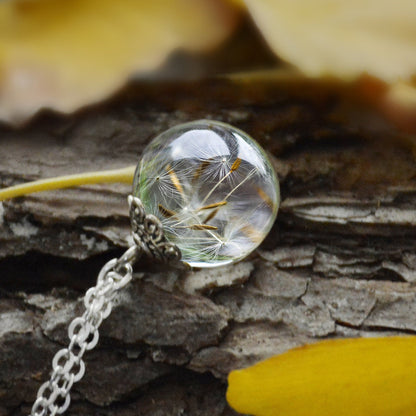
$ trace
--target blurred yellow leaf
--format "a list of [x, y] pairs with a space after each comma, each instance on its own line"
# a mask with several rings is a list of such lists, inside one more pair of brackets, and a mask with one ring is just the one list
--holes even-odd
[[387, 81], [394, 81], [401, 78], [407, 78], [416, 72], [416, 0], [349, 0], [300, 0], [244, 0], [255, 21], [268, 43], [278, 56], [298, 67], [301, 71], [310, 76], [333, 75], [348, 79], [366, 73]]
[[237, 15], [236, 9], [226, 2], [207, 0], [36, 0], [0, 1], [0, 119], [17, 121], [24, 120], [43, 107], [49, 107], [64, 112], [72, 111], [85, 104], [102, 99], [125, 83], [128, 78], [137, 72], [149, 71], [161, 64], [170, 52], [177, 49], [196, 50], [213, 47], [226, 37], [234, 27]]
[[239, 412], [259, 416], [414, 416], [416, 412], [416, 337], [392, 337], [388, 338], [368, 338], [326, 341], [295, 349], [242, 370], [237, 370], [230, 373], [227, 400], [232, 407]]
[[392, 86], [388, 94], [388, 99], [394, 102], [399, 102], [404, 107], [410, 110], [416, 110], [416, 86], [403, 82], [399, 82]]
[[224, 0], [226, 1], [231, 4], [232, 4], [241, 8], [242, 8], [246, 9], [245, 8], [244, 0]]

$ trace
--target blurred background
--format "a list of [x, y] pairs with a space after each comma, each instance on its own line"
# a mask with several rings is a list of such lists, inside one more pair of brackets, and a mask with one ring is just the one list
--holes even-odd
[[354, 93], [374, 104], [403, 128], [409, 130], [415, 129], [414, 114], [416, 103], [415, 77], [416, 67], [416, 3], [410, 0], [370, 0], [345, 2], [340, 0], [296, 1], [280, 0], [156, 0], [149, 2], [138, 0], [125, 0], [118, 2], [107, 0], [5, 0], [0, 3], [0, 120], [20, 126], [44, 108], [65, 114], [107, 99], [134, 81], [149, 82], [199, 79], [220, 76], [233, 80], [270, 79], [284, 83], [309, 78], [319, 82], [332, 82], [360, 84]]

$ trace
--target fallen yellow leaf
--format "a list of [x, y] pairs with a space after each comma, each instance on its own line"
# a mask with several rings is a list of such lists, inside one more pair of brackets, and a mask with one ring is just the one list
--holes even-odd
[[170, 52], [178, 49], [199, 50], [215, 46], [229, 34], [237, 20], [236, 8], [225, 2], [206, 0], [59, 0], [16, 0], [0, 2], [0, 119], [10, 121], [23, 121], [45, 106], [63, 112], [70, 112], [86, 104], [102, 99], [124, 84], [135, 73], [149, 71], [159, 66]]
[[281, 355], [273, 357], [248, 368], [231, 372], [229, 376], [229, 387], [227, 393], [227, 401], [237, 412], [260, 416], [414, 416], [416, 412], [416, 337], [367, 338], [325, 341], [292, 350]]
[[350, 79], [366, 73], [387, 81], [393, 81], [403, 78], [407, 78], [416, 73], [416, 2], [412, 0], [352, 0], [348, 1], [342, 0], [245, 0], [248, 9], [266, 40], [278, 56], [295, 65], [304, 73], [310, 76], [334, 75], [343, 78]]

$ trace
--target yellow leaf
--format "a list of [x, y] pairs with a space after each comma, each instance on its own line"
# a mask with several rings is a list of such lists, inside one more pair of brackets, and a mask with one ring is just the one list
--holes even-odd
[[234, 27], [237, 15], [235, 8], [224, 2], [208, 0], [40, 0], [0, 1], [0, 120], [24, 120], [44, 106], [63, 112], [70, 112], [88, 103], [100, 100], [120, 87], [135, 73], [149, 71], [161, 65], [168, 54], [177, 49], [198, 50], [213, 47], [226, 37]]
[[414, 416], [416, 412], [416, 337], [391, 337], [389, 338], [368, 338], [324, 341], [319, 343], [295, 349], [242, 370], [237, 370], [230, 373], [227, 400], [234, 409], [241, 413], [261, 416]]
[[393, 102], [398, 103], [402, 106], [410, 110], [416, 111], [416, 86], [408, 83], [400, 82], [392, 86], [388, 92], [387, 99]]
[[349, 79], [365, 73], [387, 81], [392, 81], [402, 78], [407, 78], [416, 72], [416, 1], [412, 0], [314, 0], [244, 0], [256, 23], [267, 41], [276, 54], [296, 66], [307, 75], [312, 76], [333, 75]]

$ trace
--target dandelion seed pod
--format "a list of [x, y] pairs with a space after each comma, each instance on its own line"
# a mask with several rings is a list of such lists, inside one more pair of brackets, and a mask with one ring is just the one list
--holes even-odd
[[195, 267], [212, 267], [227, 264], [245, 257], [261, 243], [274, 223], [280, 200], [279, 185], [275, 172], [265, 152], [250, 136], [230, 125], [215, 121], [201, 120], [176, 126], [157, 136], [146, 148], [135, 174], [133, 189], [134, 195], [141, 199], [147, 213], [151, 213], [160, 219], [167, 239], [178, 246], [182, 254], [182, 260]]

